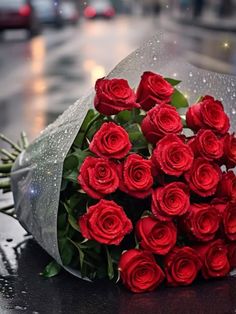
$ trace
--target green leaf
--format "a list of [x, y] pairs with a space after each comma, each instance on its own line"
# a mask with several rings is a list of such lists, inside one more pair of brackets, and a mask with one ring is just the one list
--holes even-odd
[[61, 190], [60, 188], [61, 192], [62, 192], [66, 190], [68, 183], [68, 181], [63, 179], [61, 185]]
[[73, 229], [79, 232], [80, 232], [80, 228], [78, 224], [77, 223], [76, 219], [71, 215], [68, 215], [68, 219], [69, 223]]
[[179, 90], [175, 89], [175, 91], [173, 95], [172, 94], [171, 104], [178, 109], [179, 108], [185, 108], [189, 106], [188, 102], [186, 98]]
[[68, 171], [63, 174], [63, 178], [66, 179], [63, 181], [67, 180], [74, 183], [78, 183], [78, 171], [76, 170], [74, 170], [70, 172]]
[[73, 210], [72, 209], [67, 203], [63, 203], [64, 206], [68, 215], [72, 215], [73, 214]]
[[80, 149], [76, 149], [72, 154], [68, 155], [66, 159], [65, 159], [63, 171], [63, 177], [64, 179], [77, 184], [78, 182], [77, 178], [78, 176], [79, 170], [84, 161], [87, 157], [91, 155], [92, 154], [88, 151], [87, 150], [83, 151]]
[[89, 110], [83, 122], [79, 132], [78, 133], [73, 144], [75, 146], [79, 148], [81, 148], [83, 143], [84, 135], [90, 121], [95, 117], [96, 113], [92, 108], [91, 110]]
[[81, 194], [76, 192], [76, 193], [71, 196], [68, 200], [68, 205], [69, 203], [70, 208], [74, 209], [80, 202], [81, 201], [81, 197], [84, 197]]
[[74, 154], [68, 155], [68, 158], [67, 156], [64, 162], [64, 169], [67, 170], [77, 169], [77, 168], [79, 164], [79, 160], [77, 155]]
[[115, 121], [121, 124], [121, 125], [125, 124], [131, 120], [132, 112], [127, 110], [126, 110], [124, 111], [123, 111], [119, 113], [115, 116]]
[[67, 214], [65, 213], [61, 214], [58, 216], [58, 229], [59, 229], [61, 230], [66, 228], [67, 218]]
[[80, 260], [80, 264], [81, 270], [82, 270], [84, 262], [84, 259], [85, 255], [80, 246], [79, 243], [77, 243], [70, 239], [68, 239], [77, 249], [79, 253]]
[[114, 278], [114, 274], [113, 263], [111, 256], [107, 247], [105, 246], [107, 257], [107, 271], [109, 279], [112, 280]]
[[74, 154], [78, 159], [79, 162], [78, 166], [78, 170], [79, 170], [85, 159], [89, 156], [91, 156], [91, 152], [90, 152], [86, 150], [83, 151], [79, 149], [77, 149], [74, 153]]
[[63, 264], [63, 265], [68, 266], [70, 263], [72, 259], [74, 254], [74, 250], [72, 245], [71, 244], [68, 240], [67, 238], [61, 238], [63, 239], [58, 239], [58, 241], [60, 252], [61, 257]]
[[130, 140], [133, 145], [133, 147], [140, 149], [147, 148], [148, 144], [143, 134], [139, 124], [135, 123], [136, 124], [132, 124], [127, 127], [126, 126], [126, 131], [128, 132]]
[[181, 83], [181, 80], [177, 80], [172, 78], [166, 78], [164, 79], [172, 85], [172, 86], [176, 86]]
[[41, 274], [43, 276], [47, 278], [50, 278], [55, 276], [59, 274], [62, 268], [56, 261], [53, 261], [51, 262], [46, 266], [44, 270]]

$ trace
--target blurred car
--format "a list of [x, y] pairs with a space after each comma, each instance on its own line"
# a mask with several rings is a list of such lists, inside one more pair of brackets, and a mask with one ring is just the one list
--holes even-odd
[[30, 36], [37, 35], [40, 31], [40, 25], [33, 5], [30, 0], [0, 0], [0, 32], [10, 29], [23, 29], [27, 30]]
[[115, 16], [115, 10], [110, 1], [108, 0], [91, 0], [88, 5], [84, 10], [84, 17], [90, 19], [98, 17], [109, 18], [111, 18]]
[[61, 27], [63, 24], [63, 20], [61, 14], [61, 6], [60, 2], [51, 0], [31, 0], [35, 8], [36, 12], [36, 13], [41, 24], [48, 24], [57, 27]]
[[75, 25], [78, 23], [79, 19], [79, 14], [78, 10], [76, 6], [73, 2], [68, 2], [62, 2], [61, 5], [61, 13], [63, 21], [63, 22], [68, 23], [74, 25]]

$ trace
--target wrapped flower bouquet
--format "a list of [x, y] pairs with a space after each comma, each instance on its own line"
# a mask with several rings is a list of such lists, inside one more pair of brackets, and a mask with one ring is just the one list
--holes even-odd
[[[9, 185], [3, 184], [11, 171], [11, 186], [14, 196], [16, 217], [38, 242], [55, 260], [46, 267], [43, 275], [50, 276], [57, 274], [62, 266], [75, 275], [88, 280], [104, 278], [121, 282], [130, 290], [137, 293], [151, 291], [162, 285], [174, 286], [191, 285], [197, 278], [208, 279], [227, 276], [236, 266], [236, 177], [232, 169], [236, 166], [236, 138], [230, 129], [230, 116], [235, 104], [235, 78], [207, 72], [195, 68], [176, 59], [172, 63], [163, 52], [159, 38], [154, 38], [124, 60], [108, 77], [99, 79], [95, 86], [95, 92], [77, 102], [51, 125], [30, 145], [24, 149], [8, 140], [14, 152], [2, 151], [5, 156], [0, 168], [2, 186], [7, 192]], [[13, 165], [9, 165], [21, 151]], [[4, 211], [9, 214], [9, 207]]]

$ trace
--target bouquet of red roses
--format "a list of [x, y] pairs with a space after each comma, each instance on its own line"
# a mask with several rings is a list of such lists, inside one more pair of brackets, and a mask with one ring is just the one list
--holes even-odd
[[[131, 88], [127, 80], [122, 78], [103, 78], [96, 81], [95, 94], [77, 103], [44, 132], [37, 140], [21, 153], [11, 169], [11, 186], [13, 191], [17, 218], [35, 238], [57, 261], [49, 264], [43, 274], [49, 277], [58, 273], [62, 266], [75, 275], [92, 280], [106, 278], [116, 281], [120, 279], [127, 288], [136, 293], [154, 290], [162, 284], [174, 286], [191, 285], [197, 277], [206, 279], [227, 276], [232, 269], [236, 267], [236, 176], [232, 170], [236, 165], [236, 138], [234, 134], [229, 133], [230, 122], [221, 101], [209, 95], [200, 95], [193, 105], [188, 107], [187, 97], [176, 88], [181, 81], [148, 71], [143, 73], [136, 89]], [[0, 167], [0, 172], [4, 172], [4, 180], [10, 170], [6, 160], [17, 155], [16, 145], [8, 141], [13, 146], [13, 152], [5, 153], [4, 163]], [[4, 189], [10, 188], [4, 185]]]
[[[186, 116], [181, 118], [175, 106], [182, 107], [187, 104], [183, 97], [174, 87], [178, 82], [172, 79], [165, 79], [160, 75], [150, 72], [145, 72], [135, 94], [124, 79], [102, 79], [97, 81], [94, 104], [98, 113], [91, 111], [83, 141], [79, 140], [75, 141], [65, 161], [63, 189], [61, 196], [62, 205], [59, 218], [66, 216], [75, 232], [65, 231], [70, 242], [77, 248], [80, 259], [78, 267], [83, 275], [92, 279], [107, 276], [111, 279], [120, 274], [123, 283], [134, 292], [150, 291], [158, 287], [163, 281], [169, 285], [190, 285], [200, 273], [204, 279], [226, 276], [235, 265], [236, 235], [236, 178], [233, 172], [228, 170], [236, 166], [236, 138], [229, 133], [230, 122], [221, 102], [210, 96], [201, 97], [196, 103], [188, 109]], [[68, 223], [64, 221], [64, 227], [68, 229]], [[224, 165], [227, 171], [220, 169]]]

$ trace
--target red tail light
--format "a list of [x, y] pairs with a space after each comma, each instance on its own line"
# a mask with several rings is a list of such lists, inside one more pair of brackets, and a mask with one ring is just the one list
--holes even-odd
[[84, 16], [88, 18], [90, 18], [95, 17], [97, 13], [95, 8], [91, 7], [93, 6], [89, 6], [85, 8], [84, 12]]
[[24, 5], [19, 8], [19, 14], [22, 16], [26, 17], [30, 15], [31, 11], [31, 10], [30, 6], [26, 4], [27, 5]]
[[108, 17], [113, 17], [115, 14], [115, 10], [112, 8], [110, 8], [105, 11], [105, 15]]

